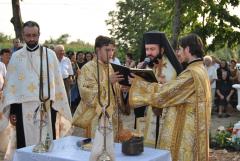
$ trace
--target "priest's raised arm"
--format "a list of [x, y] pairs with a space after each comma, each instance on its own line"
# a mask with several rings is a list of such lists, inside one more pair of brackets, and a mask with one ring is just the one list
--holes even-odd
[[180, 49], [179, 53], [184, 55], [185, 60], [188, 64], [187, 68], [174, 80], [172, 80], [162, 85], [157, 83], [148, 83], [141, 80], [137, 77], [131, 80], [132, 84], [130, 89], [129, 98], [129, 104], [133, 107], [138, 107], [144, 105], [150, 105], [157, 108], [161, 108], [165, 109], [162, 115], [162, 127], [159, 133], [158, 148], [170, 150], [172, 155], [173, 161], [208, 161], [209, 149], [209, 125], [211, 113], [211, 92], [210, 83], [207, 72], [203, 64], [202, 58], [203, 56], [203, 46], [200, 37], [195, 34], [191, 34], [180, 39]]
[[153, 107], [163, 108], [168, 107], [172, 107], [181, 104], [186, 104], [187, 102], [187, 98], [188, 98], [192, 95], [193, 95], [195, 89], [194, 86], [193, 79], [191, 76], [191, 72], [184, 72], [178, 77], [176, 79], [164, 84], [155, 83], [151, 83], [144, 81], [139, 78], [134, 79], [130, 88], [129, 101], [130, 106], [136, 108], [145, 105], [149, 105]]

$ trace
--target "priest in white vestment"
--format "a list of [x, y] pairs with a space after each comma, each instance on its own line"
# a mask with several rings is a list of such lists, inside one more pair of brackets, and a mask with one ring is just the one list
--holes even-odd
[[[48, 132], [54, 140], [56, 137], [63, 136], [71, 126], [71, 122], [72, 118], [62, 77], [58, 66], [58, 60], [55, 53], [51, 50], [45, 47], [43, 47], [38, 43], [40, 32], [39, 25], [33, 21], [29, 21], [23, 24], [23, 35], [25, 43], [24, 47], [13, 54], [8, 66], [6, 80], [3, 92], [3, 98], [1, 103], [0, 112], [3, 112], [6, 117], [9, 118], [11, 123], [15, 126], [16, 130], [13, 129], [9, 143], [8, 150], [5, 157], [6, 160], [10, 160], [12, 156], [14, 149], [37, 144], [39, 141], [39, 134], [40, 112], [38, 107], [41, 105], [40, 96], [41, 90], [43, 93], [43, 99], [49, 98], [47, 101], [49, 118], [48, 123], [49, 127], [43, 129], [43, 134], [42, 138], [46, 138]], [[42, 74], [42, 84], [40, 81], [40, 70]], [[57, 121], [59, 123], [60, 127], [55, 126]], [[57, 120], [59, 117], [61, 121]]]

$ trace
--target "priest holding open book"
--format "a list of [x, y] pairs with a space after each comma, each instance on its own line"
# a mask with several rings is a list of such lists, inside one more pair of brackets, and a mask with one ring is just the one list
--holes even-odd
[[[202, 40], [197, 34], [191, 34], [180, 39], [179, 44], [180, 52], [188, 64], [187, 68], [181, 72], [181, 68], [178, 68], [171, 52], [169, 52], [171, 47], [167, 41], [162, 41], [165, 36], [163, 33], [156, 32], [144, 33], [144, 45], [146, 56], [150, 58], [155, 67], [162, 64], [162, 68], [156, 71], [156, 73], [159, 79], [159, 83], [150, 83], [135, 75], [134, 78], [130, 78], [131, 87], [129, 93], [129, 103], [131, 107], [137, 108], [146, 105], [154, 107], [157, 109], [162, 109], [159, 134], [158, 135], [157, 148], [166, 149], [171, 151], [173, 161], [209, 161], [208, 157], [209, 153], [208, 148], [208, 133], [211, 107], [210, 103], [211, 97], [210, 85], [207, 73], [203, 65], [202, 57], [204, 53]], [[176, 78], [168, 81], [167, 75], [172, 72], [171, 68], [165, 68], [169, 71], [164, 76], [164, 67], [168, 67], [168, 60], [173, 67], [178, 75]], [[159, 41], [152, 41], [148, 42], [145, 37], [155, 37], [154, 40], [161, 40]], [[147, 124], [144, 131], [148, 134], [149, 132], [149, 127], [153, 124]], [[159, 54], [154, 55], [154, 50], [159, 51]], [[156, 110], [155, 114], [159, 115], [159, 110]], [[175, 77], [173, 73], [171, 77]], [[168, 59], [165, 61], [164, 57]]]
[[[165, 34], [165, 33], [155, 31], [153, 32], [146, 32], [143, 36], [143, 43], [142, 50], [141, 61], [138, 65], [138, 68], [129, 68], [113, 64], [111, 65], [115, 71], [118, 71], [124, 75], [125, 79], [119, 82], [124, 85], [129, 85], [128, 78], [129, 73], [133, 73], [139, 76], [145, 80], [149, 82], [158, 82], [162, 84], [170, 80], [175, 79], [178, 74], [182, 71], [182, 68], [176, 57], [172, 48]], [[164, 120], [167, 110], [164, 109], [163, 111], [155, 108], [151, 106], [146, 107], [145, 105], [134, 109], [136, 121], [136, 125], [137, 131], [141, 131], [144, 136], [144, 142], [146, 146], [156, 147], [159, 134], [159, 128], [164, 124]], [[160, 116], [164, 116], [160, 119]]]
[[[157, 82], [162, 84], [176, 78], [176, 77], [182, 70], [182, 68], [176, 57], [172, 48], [164, 32], [153, 31], [144, 33], [143, 38], [143, 44], [142, 48], [141, 61], [138, 65], [138, 68], [143, 68], [152, 69], [153, 72], [157, 80]], [[157, 146], [157, 142], [159, 138], [159, 128], [161, 129], [164, 124], [165, 120], [165, 116], [169, 110], [164, 109], [162, 110], [157, 109], [149, 105], [146, 110], [145, 116], [137, 118], [137, 129], [144, 133], [144, 140], [145, 144], [152, 147]], [[139, 108], [134, 109], [139, 111], [136, 111], [141, 114], [143, 108], [141, 107]], [[173, 108], [170, 108], [170, 112]]]

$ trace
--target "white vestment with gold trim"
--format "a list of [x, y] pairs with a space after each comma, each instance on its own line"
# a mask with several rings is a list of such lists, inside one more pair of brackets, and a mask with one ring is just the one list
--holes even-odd
[[[8, 66], [6, 80], [3, 92], [3, 98], [1, 103], [0, 110], [7, 118], [9, 117], [10, 107], [11, 104], [19, 103], [22, 104], [23, 119], [24, 131], [25, 136], [26, 146], [37, 144], [39, 139], [39, 127], [38, 123], [34, 124], [33, 116], [35, 111], [40, 104], [39, 95], [40, 62], [40, 48], [33, 52], [28, 51], [25, 44], [23, 48], [17, 51], [13, 54]], [[47, 97], [48, 91], [48, 87], [46, 55], [47, 50], [49, 69], [49, 77], [50, 99], [52, 103], [52, 108], [59, 112], [57, 114], [63, 117], [57, 117], [65, 121], [61, 123], [55, 128], [59, 130], [55, 132], [58, 138], [66, 134], [71, 125], [72, 118], [63, 81], [60, 70], [58, 66], [58, 60], [55, 53], [51, 50], [43, 47], [43, 86], [44, 96]], [[11, 130], [13, 131], [10, 139], [11, 145], [8, 146], [8, 150], [7, 154], [12, 153], [11, 151], [15, 148], [15, 133], [14, 135], [15, 130]], [[37, 114], [37, 121], [39, 118], [39, 111]]]

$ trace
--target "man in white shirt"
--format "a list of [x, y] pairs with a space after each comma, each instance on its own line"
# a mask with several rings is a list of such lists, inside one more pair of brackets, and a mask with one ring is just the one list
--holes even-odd
[[65, 52], [64, 47], [63, 45], [57, 45], [55, 48], [55, 50], [57, 57], [59, 61], [59, 67], [61, 71], [63, 80], [64, 80], [64, 83], [66, 91], [68, 98], [69, 103], [71, 102], [71, 98], [70, 97], [71, 93], [71, 89], [70, 86], [72, 82], [72, 76], [74, 75], [72, 65], [70, 59], [68, 57], [64, 56]]
[[4, 80], [6, 76], [6, 67], [4, 63], [0, 62], [0, 100], [2, 95], [2, 90], [4, 82]]
[[[0, 152], [1, 152], [5, 153], [6, 151], [7, 146], [8, 142], [9, 134], [10, 130], [11, 129], [7, 128], [8, 124], [8, 119], [5, 117], [4, 116], [2, 112], [0, 112], [0, 141], [1, 139], [0, 146]], [[6, 67], [4, 63], [0, 62], [0, 101], [2, 98], [3, 92], [3, 88], [4, 82], [6, 75]]]
[[116, 57], [116, 53], [113, 53], [112, 58], [111, 56], [110, 62], [114, 64], [121, 65], [120, 60]]
[[[7, 73], [6, 68], [6, 67], [4, 63], [0, 62], [0, 101], [2, 99], [3, 89], [4, 82], [6, 75], [6, 71]], [[1, 117], [1, 112], [0, 115]], [[0, 130], [1, 132], [1, 127]], [[0, 120], [1, 122], [1, 118]]]
[[215, 97], [216, 87], [216, 80], [218, 79], [217, 74], [216, 68], [217, 67], [213, 66], [212, 61], [212, 57], [207, 55], [207, 56], [204, 57], [204, 64], [207, 70], [209, 78], [211, 84], [211, 88], [212, 104], [212, 109], [215, 109], [216, 108], [214, 104]]

